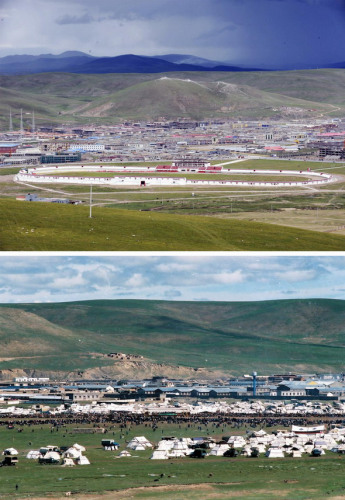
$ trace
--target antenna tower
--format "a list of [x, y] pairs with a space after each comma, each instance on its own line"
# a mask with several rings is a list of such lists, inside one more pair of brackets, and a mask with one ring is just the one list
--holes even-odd
[[9, 131], [12, 132], [13, 132], [13, 125], [12, 116], [11, 109], [10, 107], [9, 123]]
[[20, 134], [22, 137], [23, 133], [23, 112], [21, 108], [20, 124]]

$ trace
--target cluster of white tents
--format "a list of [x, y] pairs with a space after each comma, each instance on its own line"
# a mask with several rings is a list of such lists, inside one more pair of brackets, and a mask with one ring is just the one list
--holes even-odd
[[49, 445], [45, 447], [42, 447], [38, 450], [31, 450], [27, 453], [26, 458], [39, 460], [40, 463], [44, 463], [59, 464], [64, 466], [85, 465], [89, 465], [90, 463], [87, 457], [82, 453], [86, 451], [85, 446], [83, 446], [76, 443], [61, 454], [58, 447], [56, 446]]
[[[103, 415], [113, 412], [136, 414], [142, 414], [147, 413], [151, 414], [170, 413], [188, 413], [192, 415], [207, 413], [214, 413], [244, 415], [256, 415], [258, 414], [272, 416], [293, 414], [291, 415], [345, 415], [345, 404], [337, 401], [332, 402], [304, 401], [295, 401], [287, 402], [274, 400], [267, 402], [259, 400], [251, 401], [238, 401], [230, 403], [225, 401], [201, 401], [192, 404], [181, 401], [172, 404], [167, 397], [167, 400], [163, 402], [132, 402], [124, 404], [97, 402], [84, 404], [74, 403], [68, 408], [63, 405], [58, 406], [48, 412], [52, 415], [77, 414], [92, 415]], [[10, 415], [14, 417], [37, 415], [37, 409], [31, 408], [23, 408], [12, 406], [5, 408], [0, 408], [0, 415]]]
[[151, 459], [164, 459], [184, 457], [191, 454], [194, 450], [189, 446], [194, 442], [189, 438], [176, 438], [172, 439], [162, 439], [158, 444], [151, 457]]
[[[246, 437], [234, 435], [227, 438], [226, 442], [216, 443], [211, 438], [204, 438], [207, 443], [207, 455], [212, 456], [222, 456], [231, 448], [237, 450], [243, 456], [255, 456], [262, 454], [269, 458], [282, 458], [288, 456], [295, 458], [300, 458], [304, 454], [314, 454], [316, 450], [318, 455], [324, 454], [326, 450], [339, 453], [345, 453], [345, 428], [335, 428], [327, 433], [319, 429], [324, 426], [319, 426], [318, 428], [306, 427], [299, 432], [293, 430], [290, 432], [283, 431], [270, 434], [262, 430], [249, 433]], [[163, 438], [154, 450], [151, 459], [167, 459], [177, 457], [190, 456], [195, 446], [195, 440], [188, 438]], [[202, 445], [202, 440], [198, 442]]]

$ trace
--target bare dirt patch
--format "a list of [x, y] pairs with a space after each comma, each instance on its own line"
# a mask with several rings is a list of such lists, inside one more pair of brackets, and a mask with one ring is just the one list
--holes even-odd
[[[43, 497], [35, 497], [35, 500], [46, 500], [51, 499], [58, 500], [62, 500], [66, 498], [73, 498], [77, 500], [113, 500], [140, 499], [143, 493], [146, 499], [150, 498], [151, 492], [156, 499], [161, 498], [167, 500], [180, 500], [184, 498], [209, 500], [213, 499], [226, 500], [230, 498], [235, 499], [244, 499], [248, 497], [252, 498], [255, 495], [272, 499], [278, 498], [287, 499], [291, 496], [291, 490], [285, 490], [281, 489], [277, 490], [264, 489], [256, 490], [237, 490], [230, 491], [229, 489], [222, 491], [217, 490], [217, 486], [235, 486], [241, 483], [221, 483], [207, 484], [177, 485], [131, 488], [126, 490], [89, 494], [64, 494], [59, 496], [51, 495]], [[313, 490], [302, 490], [306, 493], [310, 493], [311, 497], [317, 499], [317, 491]], [[338, 496], [336, 497], [328, 497], [334, 500], [343, 500], [345, 496]]]

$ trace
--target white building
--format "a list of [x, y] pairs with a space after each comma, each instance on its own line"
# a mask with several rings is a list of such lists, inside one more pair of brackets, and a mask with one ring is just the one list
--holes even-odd
[[87, 144], [77, 144], [71, 145], [69, 151], [73, 152], [76, 151], [97, 152], [102, 152], [106, 149], [104, 144], [89, 144], [85, 143]]

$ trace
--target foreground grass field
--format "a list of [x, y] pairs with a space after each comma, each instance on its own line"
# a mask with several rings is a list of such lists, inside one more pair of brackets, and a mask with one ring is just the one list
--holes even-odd
[[[80, 424], [75, 426], [68, 425], [57, 429], [47, 425], [30, 426], [26, 425], [9, 430], [4, 426], [0, 426], [0, 448], [15, 447], [19, 452], [19, 462], [17, 466], [0, 468], [1, 491], [0, 499], [23, 498], [62, 498], [68, 490], [74, 493], [73, 498], [94, 498], [101, 494], [101, 498], [166, 499], [198, 499], [203, 498], [232, 499], [278, 499], [299, 500], [331, 498], [341, 498], [345, 494], [344, 457], [329, 452], [324, 456], [317, 458], [307, 456], [300, 458], [269, 459], [263, 456], [256, 459], [238, 457], [234, 459], [221, 457], [207, 457], [203, 460], [188, 459], [150, 460], [151, 451], [131, 452], [132, 458], [116, 458], [120, 451], [104, 451], [101, 445], [101, 438], [115, 439], [120, 445], [121, 451], [132, 437], [142, 435], [157, 444], [163, 434], [178, 437], [192, 437], [209, 435], [218, 439], [223, 435], [240, 434], [245, 432], [245, 428], [235, 430], [230, 425], [215, 429], [211, 424], [207, 426], [166, 424], [160, 424], [155, 432], [148, 426], [140, 425], [120, 430], [118, 425], [108, 426], [106, 434], [82, 434], [74, 432], [75, 427], [84, 427]], [[77, 442], [87, 448], [85, 453], [92, 465], [67, 468], [56, 465], [39, 465], [37, 461], [25, 458], [28, 451], [48, 445], [68, 446]]]
[[97, 207], [93, 208], [93, 218], [89, 218], [89, 208], [85, 206], [60, 205], [44, 203], [26, 203], [3, 198], [0, 202], [0, 250], [44, 250], [84, 251], [89, 250], [121, 250], [125, 251], [144, 250], [282, 250], [345, 250], [345, 237], [266, 224], [227, 220], [205, 217], [188, 216], [129, 211]]

